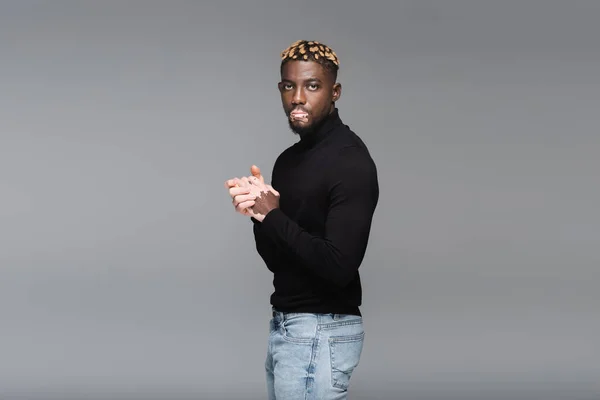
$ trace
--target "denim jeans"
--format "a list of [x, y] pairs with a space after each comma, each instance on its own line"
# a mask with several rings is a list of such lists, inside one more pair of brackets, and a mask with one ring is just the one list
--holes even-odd
[[352, 371], [358, 366], [363, 346], [364, 336], [363, 322], [361, 316], [340, 314], [284, 313], [273, 310], [273, 316], [270, 323], [267, 357], [265, 362], [268, 400], [346, 400]]

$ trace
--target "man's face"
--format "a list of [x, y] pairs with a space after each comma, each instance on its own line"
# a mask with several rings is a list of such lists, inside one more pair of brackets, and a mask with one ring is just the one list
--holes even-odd
[[317, 126], [335, 108], [334, 103], [339, 97], [341, 93], [341, 85], [336, 83], [332, 74], [315, 61], [290, 61], [283, 65], [281, 73], [281, 81], [278, 85], [284, 110], [289, 122], [291, 130], [298, 134], [309, 132]]

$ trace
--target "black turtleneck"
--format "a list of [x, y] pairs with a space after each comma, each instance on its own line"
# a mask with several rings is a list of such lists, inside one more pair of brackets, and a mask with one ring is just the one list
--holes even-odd
[[358, 270], [366, 250], [373, 215], [378, 201], [379, 191], [376, 166], [362, 140], [343, 123], [336, 108], [316, 131], [303, 135], [299, 141], [284, 151], [277, 159], [273, 168], [271, 185], [280, 193], [280, 208], [270, 211], [261, 223], [253, 219], [257, 251], [274, 275], [274, 292], [271, 296], [271, 304], [278, 310], [288, 312], [337, 313], [361, 315], [359, 310], [362, 300], [362, 288]]

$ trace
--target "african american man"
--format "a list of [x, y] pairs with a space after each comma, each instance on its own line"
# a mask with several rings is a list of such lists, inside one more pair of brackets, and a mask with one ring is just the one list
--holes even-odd
[[278, 86], [290, 129], [299, 136], [299, 140], [280, 154], [274, 163], [271, 186], [265, 183], [258, 167], [251, 166], [251, 176], [230, 179], [225, 183], [236, 211], [251, 219], [257, 251], [273, 275], [274, 291], [270, 298], [272, 309], [266, 364], [267, 389], [270, 400], [346, 399], [351, 375], [359, 364], [365, 333], [361, 312], [362, 290], [359, 272], [366, 250], [379, 192], [376, 166], [364, 142], [342, 121], [336, 104], [341, 94], [341, 86], [337, 81], [339, 62], [336, 53], [324, 44], [314, 41], [298, 41], [281, 53], [280, 81]]

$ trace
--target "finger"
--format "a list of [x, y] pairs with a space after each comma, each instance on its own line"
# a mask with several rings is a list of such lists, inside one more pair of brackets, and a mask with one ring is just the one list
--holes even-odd
[[251, 194], [246, 194], [248, 195], [239, 195], [234, 197], [232, 201], [232, 204], [233, 202], [234, 206], [238, 206], [237, 205], [247, 201], [254, 201], [256, 198], [257, 197]]
[[242, 177], [239, 181], [240, 186], [248, 186], [250, 185], [250, 181], [248, 177]]
[[265, 187], [263, 180], [258, 177], [254, 176], [252, 176], [248, 178], [249, 182], [255, 186], [264, 189]]
[[232, 198], [233, 197], [240, 195], [249, 194], [251, 189], [248, 187], [243, 187], [237, 186], [229, 189], [229, 194]]
[[243, 209], [240, 211], [243, 215], [251, 217], [254, 217], [255, 215], [252, 208], [254, 206], [248, 206], [248, 207]]
[[253, 200], [249, 200], [245, 201], [236, 205], [235, 208], [237, 211], [241, 212], [245, 211], [251, 207], [252, 207], [255, 205], [255, 201]]
[[264, 182], [264, 178], [261, 174], [260, 168], [258, 166], [254, 165], [252, 165], [251, 168], [251, 174], [256, 177], [262, 182]]
[[226, 181], [225, 182], [225, 187], [228, 188], [235, 187], [237, 185], [238, 179], [239, 178], [233, 178]]

